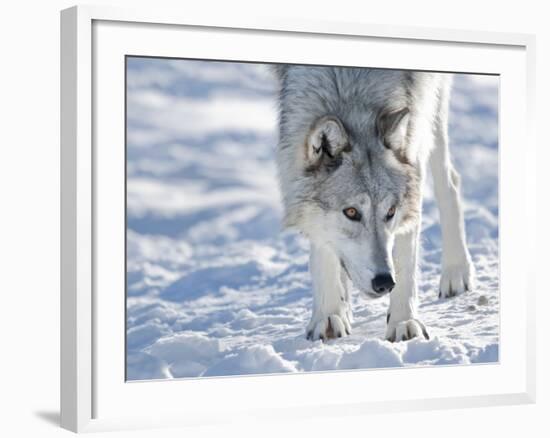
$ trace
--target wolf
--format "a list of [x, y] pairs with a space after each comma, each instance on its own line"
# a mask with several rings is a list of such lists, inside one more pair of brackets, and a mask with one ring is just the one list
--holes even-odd
[[377, 297], [390, 293], [385, 338], [390, 341], [404, 341], [417, 337], [429, 338], [428, 331], [417, 312], [417, 265], [424, 180], [429, 165], [433, 178], [435, 195], [440, 214], [442, 237], [442, 266], [439, 290], [440, 298], [451, 297], [474, 288], [475, 272], [466, 243], [460, 192], [460, 179], [450, 160], [448, 141], [448, 114], [452, 79], [451, 74], [367, 68], [295, 65], [275, 65], [273, 69], [278, 81], [278, 142], [276, 156], [279, 183], [284, 210], [284, 226], [298, 230], [310, 240], [310, 269], [313, 291], [313, 310], [305, 335], [311, 340], [326, 340], [352, 334], [352, 311], [350, 307], [350, 292], [352, 287], [367, 295]]

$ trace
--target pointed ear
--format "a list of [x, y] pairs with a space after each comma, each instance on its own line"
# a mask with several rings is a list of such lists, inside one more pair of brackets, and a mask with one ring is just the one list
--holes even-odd
[[348, 136], [342, 124], [339, 119], [333, 116], [326, 116], [319, 119], [313, 126], [307, 138], [305, 148], [306, 148], [305, 155], [306, 168], [313, 169], [317, 168], [323, 161], [329, 162], [338, 158], [342, 152], [350, 148]]
[[404, 145], [408, 130], [409, 122], [409, 109], [406, 107], [396, 111], [382, 111], [377, 120], [377, 126], [378, 134], [383, 144], [389, 149], [397, 150], [403, 147]]

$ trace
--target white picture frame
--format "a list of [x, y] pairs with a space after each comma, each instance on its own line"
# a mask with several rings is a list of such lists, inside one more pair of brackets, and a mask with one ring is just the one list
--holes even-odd
[[[535, 286], [532, 268], [523, 255], [535, 246], [535, 162], [533, 131], [535, 36], [527, 35], [389, 26], [360, 23], [314, 22], [293, 19], [283, 20], [242, 16], [239, 20], [213, 16], [196, 16], [188, 11], [130, 10], [105, 7], [79, 6], [61, 11], [61, 426], [75, 432], [233, 422], [250, 418], [267, 420], [376, 412], [529, 403], [535, 401]], [[124, 350], [120, 343], [124, 317], [124, 289], [120, 290], [120, 245], [125, 230], [110, 225], [121, 218], [107, 220], [104, 213], [110, 205], [123, 214], [119, 188], [124, 180], [124, 168], [119, 166], [124, 147], [121, 128], [124, 124], [120, 66], [125, 54], [191, 57], [209, 59], [243, 59], [267, 62], [304, 62], [306, 49], [309, 62], [349, 65], [354, 56], [356, 65], [363, 65], [352, 48], [370, 44], [377, 59], [371, 66], [501, 74], [500, 130], [501, 274], [501, 322], [502, 354], [500, 363], [486, 366], [384, 370], [126, 383], [123, 377]], [[242, 43], [242, 49], [229, 51], [218, 43], [227, 38]], [[97, 153], [97, 147], [105, 141], [115, 145], [112, 156]], [[118, 257], [113, 264], [119, 271], [104, 269], [109, 257]], [[508, 200], [521, 204], [522, 208], [507, 209]], [[522, 223], [522, 236], [508, 232]], [[321, 44], [334, 44], [333, 50], [318, 50]], [[194, 397], [178, 399], [184, 391]], [[368, 391], [353, 390], [359, 386], [369, 387]], [[193, 45], [180, 44], [191, 37]], [[393, 58], [384, 48], [392, 46]], [[279, 46], [288, 48], [283, 55]], [[103, 111], [110, 106], [114, 112]]]

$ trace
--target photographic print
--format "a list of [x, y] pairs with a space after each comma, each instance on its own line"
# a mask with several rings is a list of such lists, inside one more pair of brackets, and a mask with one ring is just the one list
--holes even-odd
[[426, 72], [356, 67], [293, 65], [126, 56], [126, 377], [129, 381], [365, 369], [493, 363], [499, 361], [499, 190], [498, 125], [499, 77], [495, 75]]

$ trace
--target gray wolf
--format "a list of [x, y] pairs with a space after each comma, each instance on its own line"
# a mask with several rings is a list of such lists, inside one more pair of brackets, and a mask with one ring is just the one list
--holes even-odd
[[274, 66], [279, 86], [279, 138], [277, 150], [277, 167], [284, 208], [284, 225], [302, 232], [311, 242], [310, 265], [313, 290], [312, 316], [305, 332], [310, 340], [322, 340], [346, 336], [352, 331], [352, 312], [350, 306], [350, 285], [366, 294], [377, 297], [390, 293], [390, 305], [386, 316], [387, 326], [385, 337], [390, 341], [408, 340], [415, 337], [430, 337], [417, 312], [417, 268], [423, 185], [428, 165], [433, 176], [436, 199], [439, 207], [442, 235], [442, 271], [439, 294], [443, 299], [474, 288], [474, 269], [466, 244], [460, 193], [460, 178], [451, 163], [448, 144], [448, 119], [451, 78], [448, 74], [363, 68], [287, 65]]

